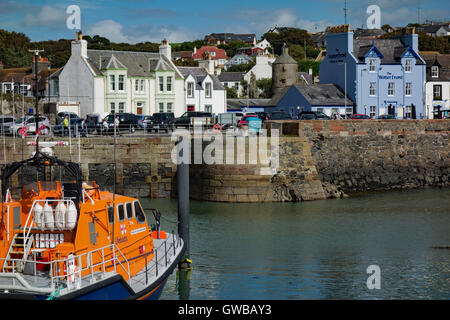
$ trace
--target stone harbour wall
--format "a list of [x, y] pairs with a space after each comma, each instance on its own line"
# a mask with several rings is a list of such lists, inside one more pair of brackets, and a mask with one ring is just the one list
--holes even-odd
[[[450, 186], [450, 120], [364, 120], [316, 121], [270, 121], [266, 123], [269, 134], [274, 128], [280, 131], [277, 146], [274, 150], [275, 137], [269, 137], [261, 144], [262, 154], [278, 153], [279, 167], [275, 170], [258, 156], [252, 164], [249, 160], [254, 152], [254, 141], [246, 137], [235, 137], [232, 146], [226, 144], [212, 153], [216, 156], [221, 155], [225, 163], [206, 164], [205, 161], [190, 165], [190, 199], [223, 202], [269, 202], [302, 201], [345, 197], [353, 193], [372, 190], [387, 190], [395, 188], [446, 187]], [[159, 198], [176, 198], [176, 166], [170, 158], [175, 143], [168, 137], [117, 137], [116, 154], [116, 191], [129, 196]], [[112, 137], [91, 137], [93, 138], [71, 139], [71, 147], [54, 147], [55, 155], [64, 160], [80, 161], [84, 180], [94, 180], [103, 187], [111, 190], [114, 183], [114, 141]], [[0, 163], [16, 161], [29, 157], [34, 148], [26, 145], [26, 141], [32, 141], [33, 137], [22, 140], [6, 137], [4, 141], [0, 140]], [[12, 177], [12, 183], [17, 186], [33, 180], [38, 174], [32, 169], [19, 172]], [[206, 151], [211, 142], [203, 140], [200, 150]], [[59, 140], [68, 141], [68, 138], [43, 138], [44, 141]], [[52, 172], [53, 178], [64, 174], [57, 169]], [[232, 161], [226, 164], [227, 155], [233, 150]], [[245, 153], [244, 162], [237, 160]]]

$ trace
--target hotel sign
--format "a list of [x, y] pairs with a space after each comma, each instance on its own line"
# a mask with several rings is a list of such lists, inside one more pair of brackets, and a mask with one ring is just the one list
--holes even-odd
[[330, 63], [334, 63], [343, 62], [347, 57], [347, 53], [338, 53], [336, 54], [332, 54], [328, 55], [328, 58]]
[[403, 79], [403, 76], [399, 75], [401, 76], [391, 75], [380, 75], [378, 76], [379, 80], [399, 80]]

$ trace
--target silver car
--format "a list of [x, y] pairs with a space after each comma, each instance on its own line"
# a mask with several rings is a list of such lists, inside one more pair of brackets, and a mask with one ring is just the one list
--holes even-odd
[[[22, 136], [21, 131], [24, 126], [24, 120], [26, 123], [27, 133], [36, 133], [36, 129], [35, 116], [31, 115], [27, 115], [29, 116], [22, 117], [16, 120], [14, 124], [10, 126], [9, 127], [9, 134], [12, 135], [15, 133], [20, 136]], [[39, 116], [38, 122], [39, 127], [37, 129], [44, 127], [42, 131], [42, 134], [49, 134], [50, 132], [51, 125], [49, 120], [46, 116], [40, 115]]]

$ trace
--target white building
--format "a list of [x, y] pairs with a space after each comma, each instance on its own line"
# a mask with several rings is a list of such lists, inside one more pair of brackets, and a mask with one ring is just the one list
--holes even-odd
[[[212, 73], [203, 67], [177, 67], [185, 79], [185, 83], [184, 83], [186, 107], [188, 111], [201, 111], [210, 112], [216, 114], [226, 112], [226, 90], [217, 77], [213, 73], [215, 68], [211, 68]], [[211, 61], [211, 65], [215, 62]]]
[[422, 58], [426, 61], [427, 67], [426, 73], [425, 96], [425, 112], [428, 119], [432, 119], [438, 117], [438, 111], [450, 110], [450, 54], [435, 54], [421, 53]]
[[259, 80], [265, 78], [272, 78], [272, 64], [275, 60], [276, 58], [272, 56], [264, 55], [257, 55], [256, 58], [256, 64], [244, 75], [244, 79], [248, 82], [250, 82], [251, 74], [252, 72], [255, 76], [256, 80]]
[[254, 46], [260, 48], [265, 51], [263, 52], [266, 54], [270, 53], [270, 49], [273, 49], [270, 43], [270, 42], [265, 39], [263, 39], [263, 40], [259, 42]]
[[77, 33], [77, 39], [71, 43], [71, 57], [56, 77], [51, 78], [52, 86], [57, 87], [60, 101], [78, 101], [80, 105], [80, 112], [82, 116], [90, 113], [117, 112], [128, 112], [138, 114], [152, 114], [156, 112], [174, 112], [175, 116], [181, 116], [186, 110], [184, 87], [184, 78], [173, 63], [171, 57], [171, 47], [165, 39], [162, 43], [159, 53], [135, 52], [100, 50], [87, 50], [87, 41], [82, 39], [81, 33]]

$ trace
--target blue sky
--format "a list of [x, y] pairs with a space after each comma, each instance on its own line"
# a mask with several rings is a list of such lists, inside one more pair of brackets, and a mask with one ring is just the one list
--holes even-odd
[[[0, 29], [25, 33], [32, 41], [66, 39], [74, 38], [74, 31], [66, 28], [66, 8], [71, 5], [78, 5], [81, 9], [81, 28], [84, 34], [93, 35], [98, 34], [106, 37], [113, 41], [134, 43], [145, 41], [159, 42], [163, 37], [172, 42], [178, 42], [201, 39], [207, 34], [214, 32], [255, 33], [259, 37], [274, 25], [297, 27], [312, 31], [323, 31], [327, 25], [344, 24], [344, 0], [258, 0], [227, 0], [223, 1], [175, 0], [102, 0], [94, 1], [84, 0], [80, 1], [50, 0], [0, 0]], [[402, 26], [409, 22], [418, 22], [418, 7], [420, 7], [420, 21], [430, 19], [443, 21], [450, 20], [450, 7], [447, 0], [347, 0], [348, 14], [348, 21], [353, 29], [365, 25], [368, 15], [365, 11], [370, 4], [377, 4], [381, 10], [381, 23], [393, 26]]]

